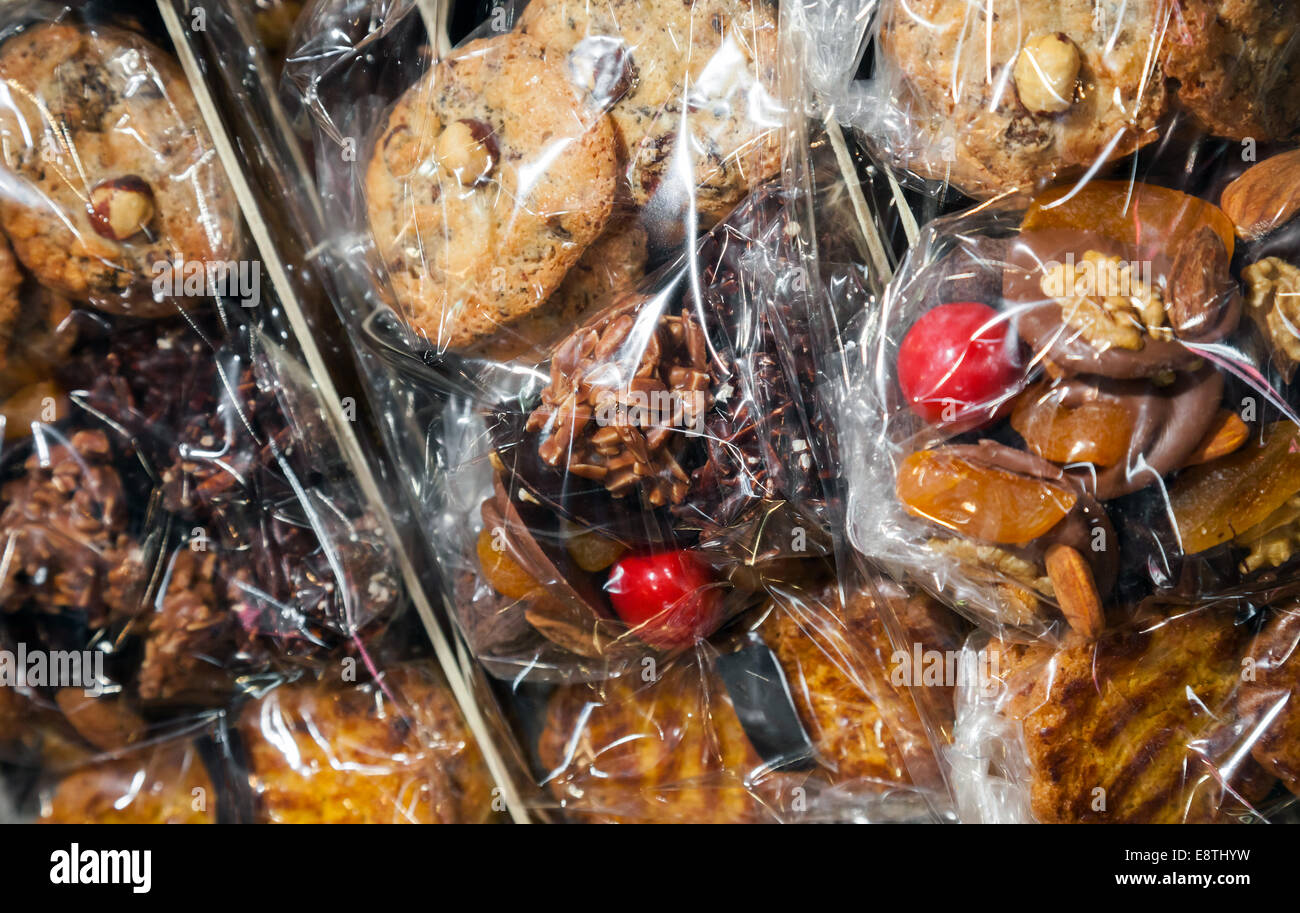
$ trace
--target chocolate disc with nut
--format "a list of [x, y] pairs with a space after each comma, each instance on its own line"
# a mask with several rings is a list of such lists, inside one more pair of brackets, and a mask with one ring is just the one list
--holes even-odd
[[1234, 329], [1240, 314], [1240, 303], [1227, 270], [1227, 257], [1217, 257], [1208, 238], [1197, 234], [1189, 243], [1186, 255], [1170, 260], [1162, 255], [1142, 260], [1136, 248], [1100, 235], [1066, 228], [1024, 232], [1011, 243], [1002, 285], [1005, 298], [1016, 313], [1019, 332], [1038, 360], [1063, 373], [1097, 375], [1120, 379], [1151, 378], [1194, 366], [1200, 355], [1184, 343], [1205, 344], [1222, 338]]
[[[1163, 476], [1186, 465], [1198, 447], [1218, 430], [1218, 423], [1236, 418], [1230, 414], [1224, 419], [1219, 412], [1224, 386], [1222, 375], [1210, 367], [1194, 372], [1180, 372], [1172, 382], [1163, 385], [1145, 380], [1073, 377], [1029, 388], [1017, 401], [1010, 421], [1032, 451], [1064, 467], [1098, 498], [1106, 500], [1132, 493], [1158, 482]], [[1224, 435], [1236, 433], [1238, 443], [1244, 442], [1249, 430], [1238, 419]]]

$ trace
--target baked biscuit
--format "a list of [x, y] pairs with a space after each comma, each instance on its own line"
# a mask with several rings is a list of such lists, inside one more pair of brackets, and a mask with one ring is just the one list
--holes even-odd
[[6, 368], [14, 337], [14, 332], [21, 308], [20, 290], [23, 282], [23, 277], [8, 241], [0, 234], [0, 372]]
[[[776, 5], [768, 0], [602, 0], [532, 0], [521, 15], [518, 29], [538, 40], [567, 70], [573, 84], [595, 108], [608, 108], [617, 128], [633, 204], [644, 208], [658, 195], [670, 213], [693, 203], [704, 227], [721, 220], [756, 184], [776, 173], [779, 166], [780, 105], [775, 99], [777, 44]], [[679, 187], [674, 177], [689, 162], [692, 187]], [[689, 131], [688, 143], [678, 141], [683, 128]]]
[[1293, 606], [1282, 611], [1268, 623], [1252, 646], [1250, 657], [1254, 664], [1245, 678], [1238, 701], [1240, 715], [1246, 719], [1268, 721], [1253, 743], [1252, 752], [1255, 758], [1266, 770], [1275, 775], [1294, 793], [1300, 795], [1300, 666], [1300, 607]]
[[378, 686], [297, 683], [280, 686], [244, 709], [238, 725], [248, 753], [251, 786], [258, 801], [258, 817], [268, 823], [477, 823], [492, 817], [492, 783], [481, 756], [448, 689], [439, 682], [429, 668], [411, 664], [387, 671], [384, 685], [405, 707], [400, 709]]
[[561, 284], [567, 272], [604, 229], [614, 202], [617, 165], [613, 126], [601, 113], [584, 110], [559, 67], [547, 62], [540, 46], [528, 37], [514, 33], [471, 42], [443, 60], [397, 101], [376, 141], [366, 176], [367, 208], [375, 243], [393, 292], [408, 321], [440, 349], [462, 349], [539, 309]]
[[551, 697], [537, 751], [546, 771], [543, 782], [571, 816], [593, 823], [752, 823], [776, 820], [754, 789], [746, 788], [751, 776], [762, 768], [762, 761], [746, 737], [731, 701], [715, 674], [689, 662], [669, 669], [656, 682], [646, 683], [634, 675], [597, 683], [562, 686]]
[[55, 23], [38, 25], [17, 33], [0, 46], [0, 74], [9, 100], [0, 110], [0, 141], [9, 184], [0, 202], [0, 219], [20, 261], [44, 286], [110, 312], [152, 317], [174, 312], [176, 299], [153, 287], [158, 263], [177, 261], [231, 261], [238, 253], [237, 205], [179, 65], [163, 51], [133, 34], [119, 29]]
[[1177, 82], [1177, 99], [1206, 129], [1218, 136], [1269, 142], [1291, 139], [1300, 129], [1300, 22], [1292, 0], [1181, 0], [1176, 17], [1166, 35], [1162, 57], [1166, 75]]
[[636, 220], [626, 217], [615, 217], [601, 236], [589, 246], [548, 301], [536, 310], [475, 348], [475, 353], [500, 360], [528, 357], [535, 361], [544, 360], [547, 350], [577, 327], [583, 326], [620, 291], [631, 288], [644, 277], [648, 258], [648, 233]]
[[[758, 632], [779, 663], [800, 721], [816, 752], [812, 771], [773, 770], [751, 744], [722, 679], [708, 660], [671, 667], [657, 682], [645, 683], [634, 675], [600, 683], [563, 686], [552, 697], [538, 748], [548, 788], [570, 813], [584, 820], [610, 822], [742, 823], [779, 820], [794, 787], [838, 787], [840, 797], [862, 790], [874, 794], [910, 784], [937, 786], [940, 775], [921, 718], [906, 684], [894, 685], [893, 652], [882, 620], [879, 595], [857, 591], [844, 607], [829, 590], [820, 594], [802, 593], [797, 606], [774, 601]], [[897, 613], [904, 630], [926, 649], [957, 649], [944, 609], [929, 599], [911, 599], [887, 584], [883, 597]], [[941, 688], [936, 705], [947, 704], [951, 724], [951, 690]]]
[[[801, 719], [834, 783], [861, 780], [898, 784], [939, 782], [939, 771], [910, 688], [925, 687], [918, 669], [909, 676], [901, 664], [912, 664], [913, 650], [905, 648], [906, 658], [896, 655], [881, 616], [880, 602], [888, 602], [910, 641], [920, 646], [921, 651], [955, 651], [961, 648], [949, 612], [926, 596], [908, 596], [897, 586], [881, 581], [882, 597], [861, 589], [851, 594], [843, 607], [835, 600], [834, 622], [809, 608], [775, 610], [763, 624], [761, 633], [782, 666]], [[939, 723], [951, 726], [952, 687], [935, 687], [932, 707], [948, 716]]]
[[1156, 124], [1168, 107], [1167, 91], [1156, 61], [1168, 7], [1162, 0], [1022, 0], [1014, 4], [968, 0], [888, 0], [882, 7], [879, 39], [885, 67], [894, 69], [898, 78], [895, 101], [909, 121], [909, 167], [928, 178], [947, 180], [971, 196], [988, 197], [1012, 189], [1028, 189], [1062, 174], [1130, 153], [1157, 138]]
[[39, 818], [42, 823], [77, 824], [151, 824], [216, 823], [217, 798], [211, 780], [193, 743], [159, 745], [118, 759], [93, 763], [77, 769], [61, 780], [51, 794], [43, 799]]
[[1261, 800], [1275, 781], [1234, 744], [1243, 735], [1234, 725], [1233, 707], [1249, 636], [1229, 612], [1203, 609], [1107, 632], [1091, 644], [1072, 632], [1057, 651], [1046, 645], [993, 645], [997, 671], [1009, 689], [1004, 713], [1021, 722], [1033, 779], [1030, 798], [1033, 813], [1042, 823], [1207, 823], [1230, 820], [1236, 806]]

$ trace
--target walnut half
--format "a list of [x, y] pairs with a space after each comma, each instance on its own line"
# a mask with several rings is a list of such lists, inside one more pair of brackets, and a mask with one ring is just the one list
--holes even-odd
[[1165, 308], [1161, 294], [1138, 275], [1132, 264], [1090, 249], [1077, 264], [1072, 260], [1046, 265], [1040, 283], [1043, 292], [1060, 303], [1064, 321], [1098, 350], [1117, 348], [1132, 351], [1142, 350], [1147, 336], [1158, 339], [1172, 339], [1172, 329], [1165, 325]]
[[1268, 257], [1246, 267], [1242, 274], [1248, 285], [1247, 301], [1252, 315], [1265, 330], [1279, 368], [1289, 377], [1300, 360], [1300, 268], [1276, 257]]

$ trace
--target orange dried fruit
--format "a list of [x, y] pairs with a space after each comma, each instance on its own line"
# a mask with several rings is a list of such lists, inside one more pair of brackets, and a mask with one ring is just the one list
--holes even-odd
[[930, 450], [913, 453], [905, 459], [898, 474], [897, 495], [908, 512], [975, 539], [1002, 544], [1023, 545], [1045, 534], [1071, 512], [1077, 500], [1076, 494], [1053, 482], [981, 465], [941, 451]]
[[478, 536], [476, 549], [484, 577], [492, 588], [502, 595], [513, 600], [521, 599], [537, 589], [538, 583], [510, 554], [493, 529], [485, 527]]
[[1125, 457], [1133, 431], [1133, 420], [1129, 410], [1119, 403], [1104, 400], [1088, 402], [1073, 407], [1065, 405], [1048, 385], [1036, 385], [1025, 392], [1017, 401], [1011, 417], [1011, 425], [1024, 439], [1029, 449], [1045, 459], [1059, 463], [1087, 462], [1103, 467], [1119, 464]]
[[1220, 459], [1193, 467], [1180, 475], [1170, 490], [1170, 500], [1184, 553], [1195, 554], [1229, 541], [1269, 517], [1300, 489], [1300, 446], [1296, 425], [1282, 421], [1267, 428], [1264, 444], [1256, 441]]
[[626, 552], [626, 547], [622, 544], [593, 531], [584, 531], [568, 538], [566, 542], [567, 551], [575, 562], [582, 570], [593, 573], [605, 570], [616, 562]]
[[1116, 241], [1150, 251], [1163, 250], [1171, 256], [1203, 226], [1209, 226], [1222, 240], [1230, 259], [1234, 250], [1235, 234], [1233, 223], [1221, 209], [1206, 201], [1172, 189], [1149, 184], [1118, 181], [1092, 181], [1081, 188], [1065, 185], [1050, 188], [1035, 198], [1024, 216], [1022, 230], [1070, 229], [1097, 233]]

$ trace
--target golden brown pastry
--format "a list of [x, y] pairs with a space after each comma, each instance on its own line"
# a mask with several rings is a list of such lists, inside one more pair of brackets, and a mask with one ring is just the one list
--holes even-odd
[[1256, 735], [1252, 747], [1253, 756], [1268, 771], [1282, 780], [1283, 785], [1300, 796], [1300, 607], [1290, 606], [1271, 620], [1253, 643], [1250, 655], [1252, 662], [1243, 669], [1243, 683], [1238, 700], [1239, 713], [1243, 718], [1267, 722], [1265, 728]]
[[1031, 802], [1034, 815], [1044, 823], [1102, 822], [1121, 823], [1208, 823], [1228, 820], [1238, 803], [1224, 792], [1224, 782], [1246, 802], [1260, 801], [1274, 782], [1246, 753], [1234, 750], [1233, 704], [1249, 636], [1229, 612], [1202, 609], [1109, 631], [1091, 644], [1072, 632], [1058, 651], [1046, 645], [995, 645], [999, 670], [1010, 691], [1005, 712], [1021, 721], [1032, 773]]
[[247, 749], [252, 789], [258, 799], [258, 818], [270, 823], [479, 823], [493, 816], [493, 785], [478, 749], [463, 722], [454, 699], [429, 666], [410, 664], [388, 670], [384, 683], [403, 706], [396, 706], [388, 695], [372, 684], [295, 683], [278, 687], [244, 709], [239, 726]]
[[956, 641], [944, 622], [945, 610], [929, 600], [907, 598], [900, 590], [886, 589], [883, 597], [859, 591], [841, 608], [833, 592], [799, 594], [799, 599], [773, 601], [758, 631], [780, 663], [799, 717], [816, 753], [812, 771], [773, 772], [752, 745], [710, 657], [672, 667], [657, 681], [646, 683], [633, 674], [614, 681], [561, 687], [552, 697], [539, 747], [549, 789], [570, 813], [585, 821], [739, 823], [797, 818], [817, 791], [829, 785], [876, 793], [921, 779], [928, 785], [939, 776], [921, 718], [906, 687], [891, 685], [888, 663], [893, 653], [879, 613], [882, 599], [894, 604], [908, 633], [927, 649], [956, 649]]
[[174, 823], [216, 823], [216, 798], [211, 781], [193, 744], [186, 742], [158, 746], [118, 759], [99, 762], [78, 768], [60, 781], [52, 794], [43, 801], [39, 819], [45, 823], [127, 823], [131, 824]]
[[762, 769], [762, 762], [745, 735], [729, 697], [715, 675], [689, 662], [670, 668], [658, 681], [647, 683], [632, 675], [610, 681], [561, 687], [552, 697], [538, 751], [546, 771], [545, 783], [562, 806], [577, 819], [595, 823], [753, 823], [776, 820], [757, 793], [767, 793], [772, 782], [750, 789], [746, 783]]
[[[908, 686], [926, 687], [916, 676], [894, 675], [897, 658], [880, 614], [880, 602], [888, 602], [910, 640], [920, 644], [922, 650], [957, 651], [961, 645], [950, 622], [951, 613], [924, 595], [907, 596], [900, 588], [882, 581], [877, 591], [860, 590], [850, 595], [846, 604], [831, 616], [802, 609], [775, 610], [763, 625], [762, 634], [782, 665], [802, 720], [832, 781], [874, 780], [892, 784], [910, 784], [915, 779], [937, 784], [939, 772], [918, 711]], [[951, 726], [952, 688], [936, 687], [932, 706], [948, 715], [940, 724]], [[910, 644], [901, 646], [911, 662]]]

